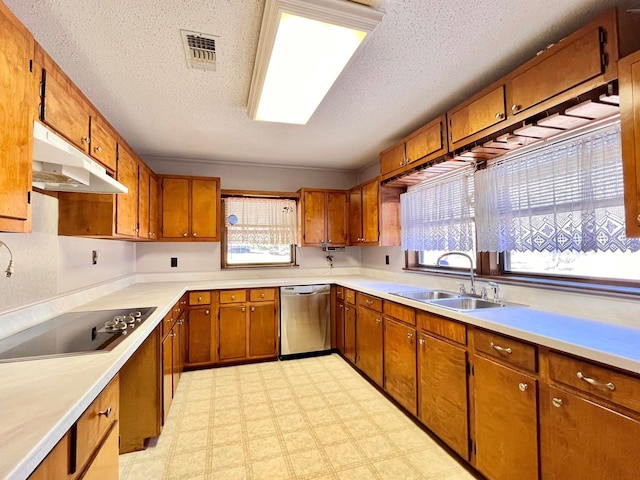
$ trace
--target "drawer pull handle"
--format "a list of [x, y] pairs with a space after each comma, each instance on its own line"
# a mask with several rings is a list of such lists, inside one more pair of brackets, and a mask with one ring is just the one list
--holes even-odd
[[562, 399], [554, 397], [552, 400], [553, 407], [554, 406], [558, 408], [562, 406], [563, 404], [563, 403]]
[[520, 391], [525, 392], [528, 388], [528, 384], [526, 383], [519, 383], [519, 387], [518, 385]]
[[110, 418], [109, 417], [112, 412], [112, 408], [110, 407], [109, 406], [106, 410], [100, 411], [98, 413], [99, 417], [100, 415], [104, 415], [106, 418]]
[[592, 378], [586, 376], [580, 371], [578, 372], [577, 373], [577, 377], [582, 380], [595, 387], [602, 388], [606, 388], [612, 391], [616, 390], [615, 389], [615, 385], [611, 382], [605, 383], [599, 382]]
[[512, 349], [509, 347], [505, 348], [498, 345], [493, 342], [490, 343], [491, 348], [492, 348], [499, 352], [504, 352], [508, 354], [512, 354]]
[[367, 305], [372, 305], [373, 303], [373, 301], [368, 299], [365, 300], [365, 301]]

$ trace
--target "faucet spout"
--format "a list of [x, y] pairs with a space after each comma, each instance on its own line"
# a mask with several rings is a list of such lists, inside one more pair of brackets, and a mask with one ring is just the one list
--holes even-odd
[[475, 285], [475, 280], [473, 264], [473, 260], [468, 254], [461, 252], [457, 252], [446, 252], [438, 257], [436, 263], [439, 267], [442, 259], [447, 256], [453, 255], [457, 255], [462, 256], [468, 259], [470, 265], [469, 269], [470, 281], [471, 286], [470, 289], [470, 293], [475, 296], [476, 292]]

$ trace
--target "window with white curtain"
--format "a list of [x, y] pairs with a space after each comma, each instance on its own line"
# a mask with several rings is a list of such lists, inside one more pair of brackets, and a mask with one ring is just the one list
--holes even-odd
[[476, 190], [475, 213], [478, 251], [502, 252], [503, 270], [509, 272], [626, 279], [637, 278], [640, 270], [640, 239], [626, 239], [625, 234], [622, 161], [619, 122], [521, 155], [488, 164], [486, 169], [476, 172], [475, 182]]
[[296, 200], [275, 198], [233, 197], [224, 198], [225, 239], [224, 244], [224, 266], [242, 266], [291, 265], [295, 263], [296, 223]]
[[[468, 166], [448, 175], [433, 178], [422, 183], [408, 188], [407, 192], [401, 195], [401, 236], [403, 249], [419, 252], [419, 264], [423, 266], [435, 266], [437, 258], [446, 251], [458, 251], [467, 253], [475, 260], [474, 190], [473, 166]], [[445, 259], [451, 267], [468, 267], [467, 259], [457, 256], [452, 256]]]

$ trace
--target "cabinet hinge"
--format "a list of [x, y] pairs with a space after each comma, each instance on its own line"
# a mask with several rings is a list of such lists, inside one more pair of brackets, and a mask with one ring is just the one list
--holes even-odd
[[477, 454], [477, 450], [475, 442], [471, 439], [469, 439], [469, 450], [470, 454], [475, 455]]
[[608, 54], [603, 52], [601, 55], [601, 64], [603, 71], [608, 65]]
[[33, 59], [30, 59], [29, 62], [29, 70], [31, 74], [33, 71]]
[[605, 29], [603, 27], [599, 27], [600, 44], [603, 46], [604, 45], [606, 45], [607, 41], [607, 33]]
[[472, 364], [468, 362], [467, 361], [466, 368], [466, 372], [468, 376], [473, 376], [474, 374], [474, 368]]
[[27, 191], [27, 204], [31, 204], [31, 191]]
[[44, 103], [43, 101], [40, 105], [40, 120], [43, 120], [44, 122], [45, 116], [45, 108]]

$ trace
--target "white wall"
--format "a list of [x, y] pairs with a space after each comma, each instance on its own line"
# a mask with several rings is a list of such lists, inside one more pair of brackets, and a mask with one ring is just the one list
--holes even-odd
[[[32, 196], [33, 217], [32, 234], [0, 234], [0, 240], [7, 243], [12, 250], [14, 257], [15, 273], [11, 278], [7, 278], [2, 274], [8, 262], [8, 254], [4, 248], [0, 249], [0, 313], [48, 299], [59, 294], [94, 285], [134, 273], [135, 269], [135, 244], [130, 242], [66, 237], [57, 237], [58, 217], [58, 202], [56, 198], [34, 192]], [[102, 253], [97, 265], [91, 265], [91, 250], [98, 250]]]

